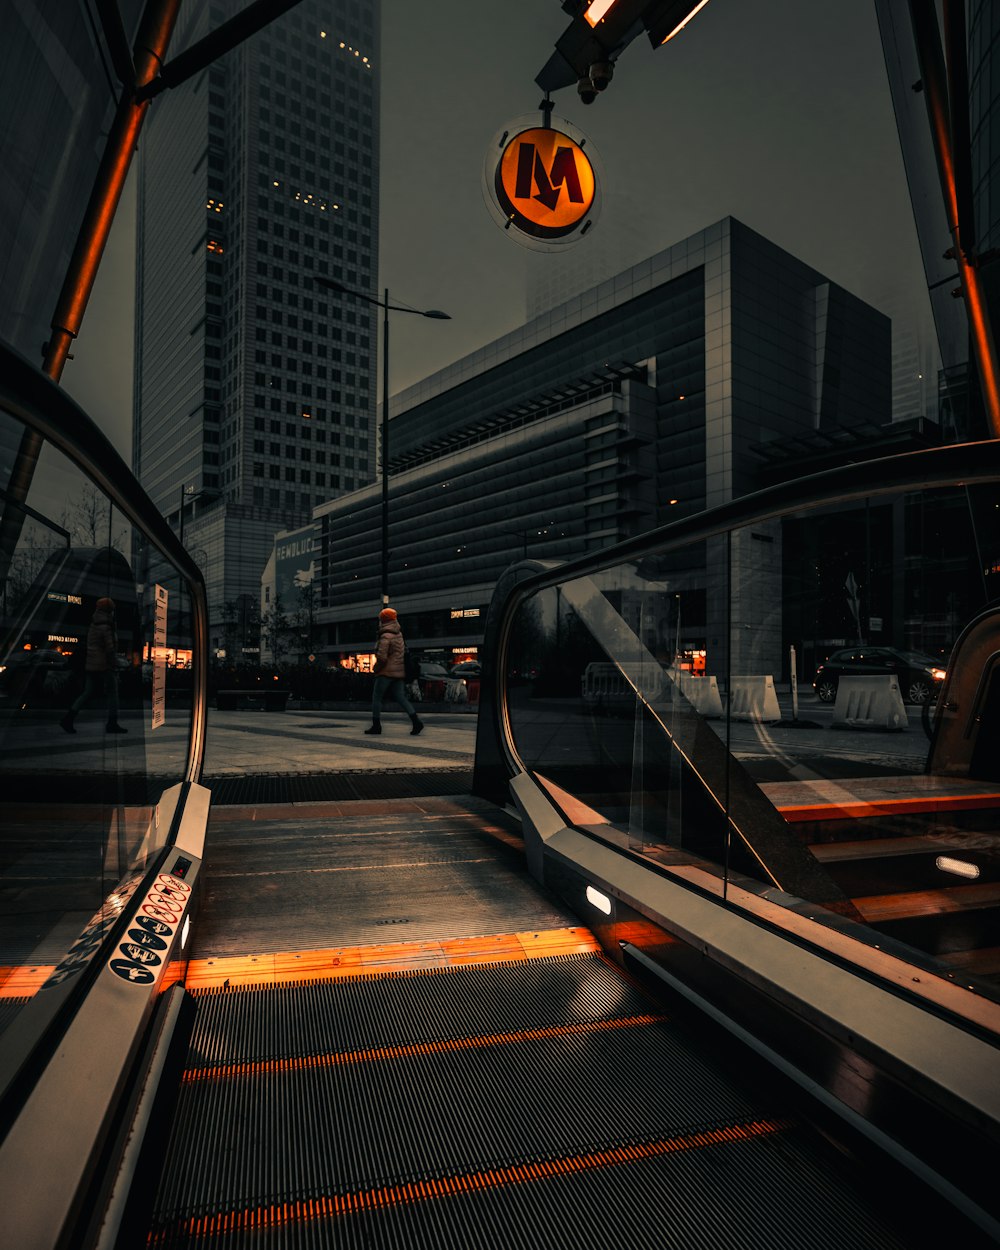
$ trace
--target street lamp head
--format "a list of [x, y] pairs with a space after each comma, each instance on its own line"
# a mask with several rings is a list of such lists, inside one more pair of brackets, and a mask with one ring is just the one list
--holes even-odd
[[434, 309], [427, 310], [422, 313], [423, 316], [434, 319], [451, 319], [450, 315], [442, 311]]

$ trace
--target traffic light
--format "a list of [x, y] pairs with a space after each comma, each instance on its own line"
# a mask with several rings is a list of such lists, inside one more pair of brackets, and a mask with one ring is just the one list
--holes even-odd
[[575, 84], [582, 102], [589, 105], [608, 86], [612, 78], [616, 59], [634, 38], [645, 30], [654, 48], [661, 46], [680, 31], [708, 0], [563, 0], [562, 8], [573, 16], [570, 25], [555, 43], [555, 51], [536, 78], [537, 84], [547, 93]]

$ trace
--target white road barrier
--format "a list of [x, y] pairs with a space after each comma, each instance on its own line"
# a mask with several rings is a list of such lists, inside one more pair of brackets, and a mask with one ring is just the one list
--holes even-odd
[[722, 718], [723, 708], [716, 677], [712, 675], [708, 676], [695, 676], [689, 673], [681, 672], [677, 677], [677, 683], [683, 695], [697, 712], [703, 716]]
[[760, 676], [733, 676], [732, 681], [732, 688], [729, 702], [730, 714], [733, 720], [776, 721], [782, 719], [775, 690], [773, 676], [769, 674]]
[[889, 674], [866, 676], [842, 676], [839, 680], [832, 722], [834, 727], [863, 728], [898, 731], [907, 729], [908, 720], [897, 677]]

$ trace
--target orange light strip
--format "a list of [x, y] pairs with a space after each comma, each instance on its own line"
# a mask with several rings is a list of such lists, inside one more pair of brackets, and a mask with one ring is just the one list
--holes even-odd
[[0, 967], [0, 999], [33, 996], [55, 971], [55, 965], [48, 966], [8, 966]]
[[179, 1236], [197, 1237], [271, 1228], [318, 1219], [332, 1219], [384, 1208], [446, 1198], [510, 1185], [543, 1182], [551, 1178], [636, 1163], [684, 1151], [737, 1144], [788, 1130], [795, 1125], [792, 1119], [756, 1120], [678, 1137], [659, 1139], [541, 1161], [535, 1160], [473, 1172], [317, 1197], [191, 1218], [150, 1232], [147, 1244], [154, 1246]]
[[353, 1051], [309, 1055], [300, 1057], [240, 1062], [185, 1070], [183, 1078], [185, 1083], [297, 1072], [368, 1062], [465, 1051], [553, 1038], [599, 1033], [628, 1028], [637, 1028], [665, 1022], [668, 1017], [654, 1014], [643, 1014], [621, 1018], [580, 1022], [564, 1025], [542, 1027], [501, 1034], [491, 1034]]
[[[73, 340], [77, 337], [96, 279], [99, 266], [111, 229], [150, 101], [137, 99], [133, 91], [126, 89], [122, 93], [106, 142], [105, 148], [52, 322], [43, 368], [55, 381], [60, 380]], [[165, 58], [180, 6], [180, 0], [158, 0], [157, 4], [149, 5], [136, 43], [135, 88], [141, 88], [155, 78]]]
[[597, 26], [614, 6], [617, 0], [593, 0], [584, 14], [585, 20], [593, 27]]
[[701, 9], [707, 4], [708, 0], [700, 0], [684, 19], [662, 40], [659, 46], [662, 46], [671, 39], [680, 33]]
[[994, 808], [1000, 805], [1000, 796], [994, 793], [978, 795], [921, 797], [880, 800], [876, 802], [851, 802], [840, 804], [813, 804], [778, 806], [778, 810], [787, 823], [793, 823], [886, 816], [927, 812]]
[[372, 946], [266, 953], [241, 957], [190, 960], [185, 981], [188, 989], [195, 991], [224, 985], [277, 984], [310, 978], [329, 979], [347, 976], [375, 976], [398, 971], [444, 967], [598, 952], [600, 947], [593, 935], [583, 927], [508, 934], [496, 934], [446, 941], [388, 943]]
[[965, 297], [987, 411], [994, 439], [1000, 437], [1000, 380], [997, 375], [997, 363], [993, 337], [978, 271], [959, 253], [959, 266], [963, 281], [962, 285]]

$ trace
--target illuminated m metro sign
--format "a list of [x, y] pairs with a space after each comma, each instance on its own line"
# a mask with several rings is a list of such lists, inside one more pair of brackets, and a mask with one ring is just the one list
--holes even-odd
[[535, 143], [521, 139], [518, 144], [518, 155], [514, 197], [520, 201], [534, 197], [553, 213], [557, 209], [560, 197], [560, 189], [565, 186], [569, 205], [583, 205], [585, 201], [573, 146], [557, 145], [550, 169], [546, 170], [545, 165]]
[[505, 229], [513, 229], [538, 241], [565, 241], [572, 236], [584, 234], [592, 224], [598, 183], [593, 162], [584, 150], [585, 139], [577, 140], [562, 130], [551, 127], [537, 126], [516, 132], [508, 141], [506, 132], [501, 141], [502, 152], [495, 168], [492, 191]]

